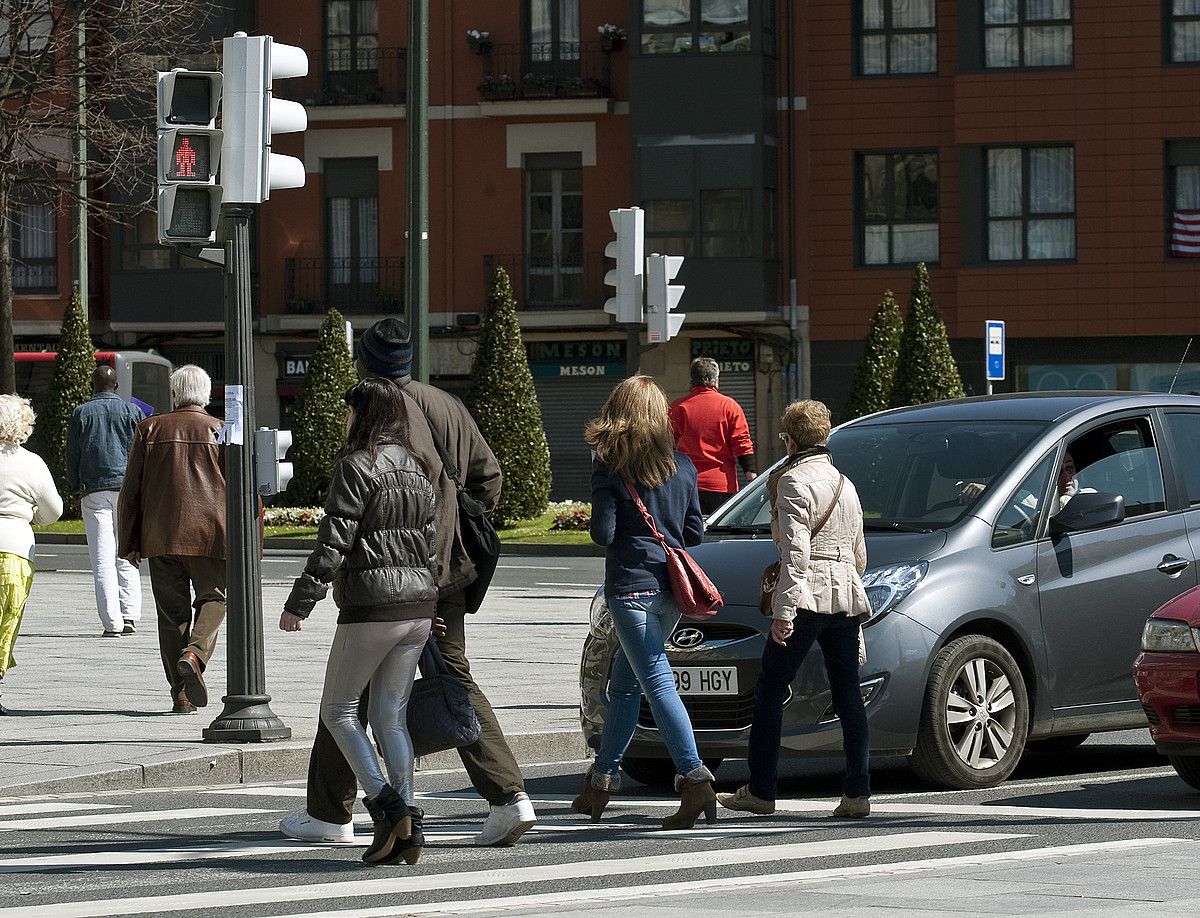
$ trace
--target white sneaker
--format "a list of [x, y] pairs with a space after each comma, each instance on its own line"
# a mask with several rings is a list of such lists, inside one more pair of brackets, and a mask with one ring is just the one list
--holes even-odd
[[341, 825], [327, 822], [311, 817], [306, 811], [285, 816], [280, 824], [280, 829], [284, 835], [302, 841], [333, 844], [355, 844], [355, 840], [353, 823]]
[[474, 844], [480, 846], [513, 845], [536, 821], [535, 811], [528, 797], [524, 792], [519, 792], [513, 803], [502, 806], [492, 806], [480, 833], [474, 837]]

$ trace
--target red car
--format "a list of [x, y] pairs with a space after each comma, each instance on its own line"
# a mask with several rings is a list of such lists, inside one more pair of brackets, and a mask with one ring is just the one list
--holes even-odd
[[1200, 789], [1200, 587], [1196, 587], [1172, 599], [1157, 610], [1146, 623], [1142, 638], [1142, 651], [1135, 660], [1133, 674], [1142, 705], [1150, 724], [1150, 731], [1159, 752], [1165, 754], [1182, 779], [1195, 788]]

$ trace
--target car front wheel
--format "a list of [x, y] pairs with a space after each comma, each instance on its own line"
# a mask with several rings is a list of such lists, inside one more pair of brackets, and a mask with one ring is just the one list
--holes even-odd
[[1193, 788], [1200, 790], [1200, 756], [1169, 756], [1168, 759], [1181, 778]]
[[1015, 659], [1001, 643], [982, 635], [969, 635], [952, 640], [936, 656], [927, 685], [916, 746], [908, 761], [920, 778], [934, 785], [958, 790], [988, 787], [1001, 783], [1012, 773], [1021, 758], [1029, 728], [1029, 704], [1023, 678]]

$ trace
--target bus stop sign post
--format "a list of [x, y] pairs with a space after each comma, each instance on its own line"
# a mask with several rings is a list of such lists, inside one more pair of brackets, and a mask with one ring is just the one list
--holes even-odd
[[1006, 377], [1005, 344], [1005, 322], [998, 320], [986, 320], [985, 325], [985, 347], [987, 390], [988, 396], [993, 393], [992, 382], [997, 381], [1003, 381]]

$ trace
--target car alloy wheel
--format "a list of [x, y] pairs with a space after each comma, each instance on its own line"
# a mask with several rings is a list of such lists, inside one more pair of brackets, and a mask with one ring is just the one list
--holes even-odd
[[927, 684], [916, 744], [908, 761], [922, 779], [933, 785], [955, 789], [992, 787], [1006, 779], [1017, 765], [1024, 750], [1029, 728], [1029, 702], [1022, 673], [1011, 653], [998, 641], [982, 635], [967, 635], [952, 640], [936, 654]]

